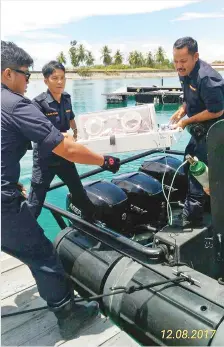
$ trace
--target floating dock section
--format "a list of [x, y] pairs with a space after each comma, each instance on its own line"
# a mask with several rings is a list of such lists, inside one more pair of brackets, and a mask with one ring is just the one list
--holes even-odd
[[106, 96], [107, 104], [115, 104], [127, 102], [128, 99], [134, 97], [136, 104], [152, 103], [157, 104], [181, 104], [183, 101], [183, 92], [181, 87], [169, 87], [159, 86], [161, 87], [155, 86], [129, 86], [122, 89], [122, 88], [111, 93], [103, 93], [102, 95]]

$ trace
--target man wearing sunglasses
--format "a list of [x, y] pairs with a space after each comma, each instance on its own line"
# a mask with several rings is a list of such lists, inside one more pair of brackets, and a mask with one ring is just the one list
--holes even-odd
[[2, 164], [1, 171], [2, 176], [1, 187], [1, 208], [2, 226], [1, 243], [3, 251], [19, 259], [29, 267], [36, 281], [38, 290], [42, 298], [47, 301], [48, 306], [55, 314], [57, 318], [62, 337], [67, 339], [75, 335], [98, 314], [98, 304], [94, 301], [87, 305], [74, 303], [72, 290], [59, 259], [51, 243], [48, 239], [32, 214], [22, 194], [21, 188], [18, 183], [20, 174], [20, 160], [25, 154], [30, 142], [38, 143], [38, 148], [41, 159], [48, 156], [52, 152], [71, 162], [77, 162], [83, 164], [97, 165], [114, 173], [119, 170], [119, 158], [103, 157], [74, 142], [73, 137], [67, 134], [63, 134], [57, 129], [53, 125], [40, 110], [35, 107], [29, 99], [24, 97], [30, 75], [28, 69], [33, 63], [33, 59], [22, 49], [10, 42], [3, 42], [1, 44], [1, 77], [2, 81], [1, 92], [1, 160]]
[[[81, 212], [82, 218], [92, 220], [97, 213], [96, 209], [87, 195], [83, 187], [76, 168], [75, 164], [53, 153], [44, 159], [39, 156], [38, 144], [34, 144], [33, 159], [33, 170], [31, 182], [31, 187], [28, 199], [29, 206], [31, 211], [36, 218], [40, 215], [43, 204], [49, 187], [56, 174], [68, 187], [71, 195], [72, 204], [77, 208], [77, 214]], [[44, 81], [48, 88], [47, 91], [40, 94], [33, 99], [33, 103], [52, 123], [57, 129], [64, 133], [68, 131], [71, 128], [74, 134], [73, 136], [76, 141], [77, 133], [76, 124], [74, 118], [74, 114], [72, 110], [71, 98], [69, 94], [64, 91], [66, 81], [64, 65], [56, 61], [50, 61], [49, 63], [45, 64], [42, 70]]]
[[21, 69], [22, 70], [18, 69], [14, 69], [12, 68], [11, 70], [21, 74], [25, 76], [26, 80], [26, 82], [28, 82], [31, 75], [32, 74], [28, 71], [24, 71]]

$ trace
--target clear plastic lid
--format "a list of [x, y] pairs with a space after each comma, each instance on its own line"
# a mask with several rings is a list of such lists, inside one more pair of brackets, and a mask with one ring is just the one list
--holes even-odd
[[157, 129], [156, 115], [155, 111], [154, 104], [148, 104], [146, 105], [133, 107], [123, 108], [119, 108], [98, 112], [83, 114], [78, 117], [77, 123], [79, 138], [81, 140], [95, 139], [118, 134], [136, 134], [149, 132], [156, 131]]

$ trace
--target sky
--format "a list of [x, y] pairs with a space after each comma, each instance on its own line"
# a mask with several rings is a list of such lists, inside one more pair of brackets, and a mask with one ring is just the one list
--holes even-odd
[[106, 43], [114, 54], [116, 49], [120, 49], [125, 60], [128, 56], [128, 53], [133, 50], [138, 50], [144, 53], [150, 51], [155, 52], [159, 45], [165, 49], [168, 58], [172, 59], [172, 47], [177, 38], [190, 35], [198, 41], [200, 57], [210, 63], [215, 60], [224, 60], [224, 0], [166, 0], [162, 1], [158, 0], [134, 1], [130, 0], [96, 1], [46, 1], [42, 0], [36, 1], [21, 1], [1, 0], [1, 40], [12, 41], [27, 51], [34, 59], [34, 70], [40, 70], [44, 64], [56, 57], [61, 50], [67, 55], [67, 67], [71, 66], [68, 52], [70, 45], [70, 41], [74, 40], [85, 45], [86, 49], [92, 51], [97, 63], [102, 63], [100, 50]]

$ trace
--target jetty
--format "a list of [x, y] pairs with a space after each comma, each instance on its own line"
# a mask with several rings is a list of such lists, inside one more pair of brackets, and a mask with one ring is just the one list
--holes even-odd
[[[1, 319], [1, 346], [44, 346], [97, 347], [115, 347], [121, 346], [138, 347], [139, 344], [102, 314], [94, 320], [90, 326], [83, 329], [77, 337], [67, 341], [63, 340], [60, 334], [55, 315], [47, 309], [35, 311], [29, 313], [21, 314]], [[3, 315], [46, 306], [46, 302], [40, 297], [33, 277], [28, 267], [18, 260], [2, 252], [1, 255], [1, 269], [2, 273], [1, 280], [1, 315]]]
[[102, 95], [106, 96], [107, 104], [112, 104], [125, 103], [130, 98], [134, 98], [137, 104], [151, 103], [158, 104], [181, 104], [183, 101], [183, 92], [181, 87], [175, 87], [171, 86], [167, 87], [163, 86], [158, 86], [152, 85], [154, 86], [132, 86], [122, 87], [115, 91], [110, 93], [103, 93]]

